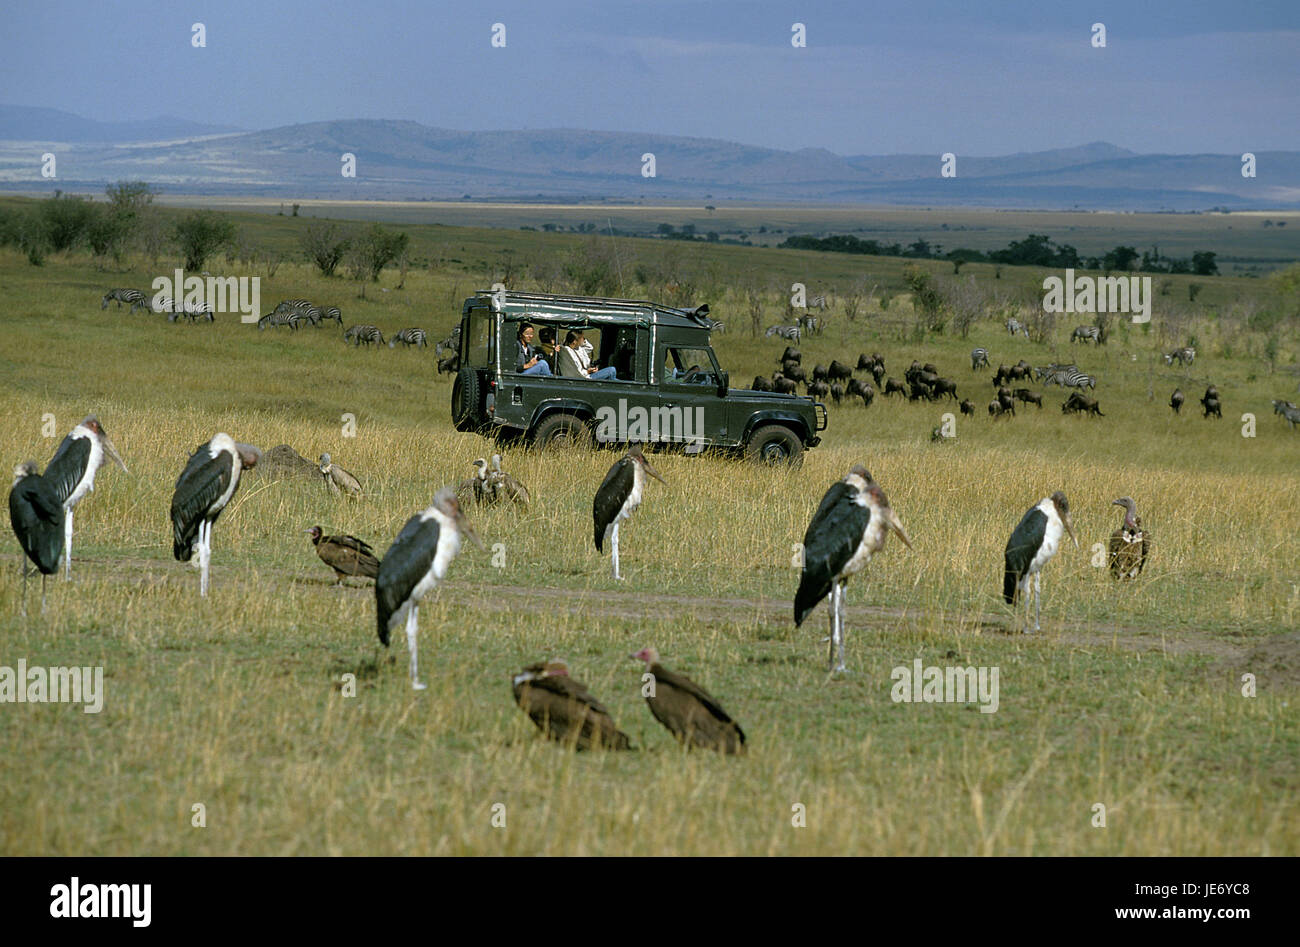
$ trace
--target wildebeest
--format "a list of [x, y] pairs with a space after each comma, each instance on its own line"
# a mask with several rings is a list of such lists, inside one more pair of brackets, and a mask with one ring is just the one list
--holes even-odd
[[1084, 395], [1077, 391], [1072, 393], [1062, 405], [1062, 413], [1078, 413], [1091, 414], [1101, 417], [1105, 416], [1099, 409], [1099, 405], [1097, 400]]
[[799, 350], [791, 346], [787, 346], [778, 360], [783, 363], [792, 362], [798, 365], [801, 361], [801, 354]]
[[852, 370], [848, 365], [837, 360], [832, 360], [827, 371], [829, 381], [845, 381], [852, 377]]
[[875, 391], [873, 387], [869, 384], [864, 383], [860, 385], [860, 394], [864, 403], [864, 407], [869, 407], [874, 399]]
[[950, 395], [953, 400], [957, 400], [956, 389], [956, 384], [952, 380], [940, 377], [935, 380], [933, 384], [933, 391], [936, 398], [946, 395]]
[[773, 386], [776, 392], [784, 394], [795, 394], [797, 391], [797, 386], [795, 381], [780, 375], [774, 375], [772, 381]]
[[821, 364], [816, 364], [813, 369], [813, 373], [812, 377], [814, 381], [828, 381], [828, 372], [827, 367]]
[[775, 390], [773, 384], [769, 379], [760, 375], [755, 378], [750, 390], [770, 392]]
[[838, 381], [830, 385], [830, 394], [836, 406], [841, 404], [844, 394], [844, 386]]
[[830, 387], [826, 381], [814, 381], [806, 386], [807, 393], [811, 396], [818, 399], [825, 399], [830, 393]]
[[437, 361], [437, 373], [441, 374], [445, 372], [454, 374], [459, 371], [459, 353], [453, 352]]
[[1176, 414], [1180, 414], [1185, 398], [1180, 389], [1176, 388], [1173, 392], [1170, 399], [1169, 404]]
[[1013, 391], [1014, 397], [1024, 403], [1034, 403], [1040, 410], [1042, 407], [1042, 395], [1023, 388], [1018, 388]]
[[884, 393], [886, 397], [891, 396], [896, 393], [906, 396], [907, 390], [903, 384], [892, 378], [888, 378], [885, 382]]
[[802, 382], [806, 380], [806, 373], [799, 363], [791, 361], [787, 361], [782, 364], [781, 374], [793, 381]]
[[969, 400], [967, 399], [960, 402], [960, 412], [964, 415], [974, 416], [975, 412], [975, 405]]
[[1221, 407], [1217, 386], [1211, 385], [1206, 390], [1206, 392], [1201, 401], [1204, 411], [1203, 417], [1208, 418], [1212, 414], [1222, 419]]
[[1003, 415], [1005, 412], [1001, 402], [994, 400], [989, 403], [988, 408], [989, 415], [995, 419]]
[[923, 398], [927, 400], [934, 400], [934, 390], [928, 385], [918, 380], [910, 382], [910, 388], [909, 401], [916, 401]]

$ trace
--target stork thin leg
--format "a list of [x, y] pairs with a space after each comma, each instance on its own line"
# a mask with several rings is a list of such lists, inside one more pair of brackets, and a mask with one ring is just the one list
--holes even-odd
[[426, 689], [427, 685], [419, 681], [418, 674], [417, 644], [418, 640], [418, 605], [412, 604], [407, 612], [406, 631], [410, 661], [410, 670], [413, 689], [418, 690]]
[[210, 549], [209, 545], [210, 539], [210, 523], [204, 522], [200, 524], [198, 547], [200, 571], [200, 585], [201, 597], [206, 597], [208, 593], [209, 579]]
[[611, 546], [612, 554], [612, 571], [614, 580], [622, 580], [619, 570], [619, 553], [618, 544], [619, 526], [617, 522], [610, 529]]
[[827, 596], [827, 601], [830, 629], [829, 637], [825, 639], [828, 643], [828, 669], [833, 668], [838, 617], [836, 609], [835, 587], [833, 583], [831, 590]]
[[73, 511], [70, 507], [65, 513], [64, 534], [65, 580], [70, 580], [71, 576], [72, 543], [73, 527]]
[[28, 569], [25, 558], [20, 565], [22, 577], [22, 588], [21, 611], [22, 617], [27, 617], [26, 602], [26, 593]]
[[[41, 611], [43, 615], [46, 608], [46, 576], [42, 573], [42, 600]], [[24, 601], [24, 612], [25, 610], [25, 599]]]
[[844, 653], [845, 623], [844, 605], [845, 597], [845, 591], [843, 583], [836, 583], [833, 592], [835, 600], [836, 630], [834, 646], [838, 655], [838, 663], [834, 668], [834, 672], [847, 672], [847, 668]]
[[1041, 605], [1041, 573], [1035, 573], [1034, 578], [1035, 625], [1035, 631], [1040, 633], [1041, 629], [1040, 621]]

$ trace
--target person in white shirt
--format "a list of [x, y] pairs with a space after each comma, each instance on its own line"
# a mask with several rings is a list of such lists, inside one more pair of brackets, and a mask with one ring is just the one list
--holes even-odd
[[584, 335], [581, 330], [569, 330], [566, 334], [564, 344], [556, 355], [561, 377], [574, 377], [592, 380], [617, 380], [615, 369], [611, 366], [600, 369], [591, 368], [589, 352], [592, 346], [589, 342], [583, 347]]

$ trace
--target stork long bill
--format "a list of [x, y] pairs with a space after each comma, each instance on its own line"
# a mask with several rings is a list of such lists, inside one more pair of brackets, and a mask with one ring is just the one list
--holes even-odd
[[105, 453], [125, 472], [129, 472], [123, 460], [111, 440], [106, 435], [101, 437], [101, 442]]
[[901, 522], [892, 509], [888, 509], [887, 514], [887, 520], [889, 525], [897, 535], [900, 540], [910, 549], [914, 548]]
[[1068, 534], [1074, 543], [1076, 549], [1079, 548], [1079, 542], [1072, 527], [1071, 517], [1069, 513], [1066, 513], [1062, 518], [1063, 524]]

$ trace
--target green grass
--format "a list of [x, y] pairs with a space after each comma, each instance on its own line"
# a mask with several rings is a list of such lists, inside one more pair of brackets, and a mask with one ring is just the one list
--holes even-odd
[[[148, 285], [151, 267], [106, 274], [76, 255], [33, 268], [11, 251], [0, 251], [6, 309], [0, 341], [0, 438], [6, 463], [49, 458], [58, 440], [41, 437], [43, 414], [54, 414], [59, 436], [96, 410], [131, 469], [105, 468], [77, 512], [74, 583], [51, 582], [48, 612], [19, 618], [16, 542], [0, 547], [0, 665], [103, 665], [107, 696], [98, 716], [68, 705], [0, 705], [0, 852], [8, 854], [1297, 854], [1300, 837], [1291, 809], [1299, 767], [1296, 538], [1300, 533], [1299, 436], [1271, 414], [1269, 400], [1295, 391], [1296, 377], [1261, 362], [1262, 341], [1226, 315], [1261, 286], [1246, 279], [1203, 280], [1208, 307], [1170, 327], [1159, 307], [1150, 332], [1121, 326], [1107, 348], [1069, 351], [1066, 325], [1047, 346], [1009, 339], [992, 314], [965, 339], [910, 333], [906, 298], [802, 344], [806, 365], [879, 349], [896, 375], [914, 358], [937, 362], [982, 413], [957, 420], [957, 441], [932, 445], [928, 433], [953, 406], [891, 403], [833, 408], [826, 439], [797, 471], [761, 471], [718, 458], [669, 455], [623, 540], [624, 583], [615, 584], [590, 542], [590, 497], [615, 455], [506, 452], [506, 464], [534, 493], [531, 510], [469, 510], [479, 534], [505, 558], [467, 548], [421, 614], [421, 666], [429, 691], [410, 691], [404, 648], [377, 649], [371, 589], [336, 590], [302, 530], [314, 524], [368, 538], [380, 552], [440, 485], [464, 478], [486, 442], [449, 427], [449, 376], [434, 376], [432, 353], [345, 348], [337, 330], [260, 331], [219, 316], [216, 325], [183, 326], [98, 305], [109, 285]], [[824, 608], [796, 631], [788, 615], [797, 575], [789, 560], [823, 491], [855, 462], [865, 462], [888, 493], [917, 548], [893, 544], [848, 586], [850, 677], [827, 680]], [[263, 303], [301, 295], [340, 305], [346, 324], [424, 325], [436, 338], [455, 321], [460, 297], [487, 284], [501, 254], [564, 254], [580, 237], [413, 226], [418, 250], [437, 228], [462, 257], [413, 270], [403, 291], [390, 271], [358, 301], [355, 284], [287, 263], [263, 285]], [[319, 484], [249, 478], [214, 531], [213, 593], [200, 602], [195, 570], [172, 560], [166, 509], [187, 454], [219, 429], [265, 448], [287, 441], [309, 458], [327, 450], [367, 486], [362, 501], [333, 500]], [[544, 742], [510, 698], [509, 675], [548, 655], [565, 656], [642, 750], [625, 754], [570, 754]], [[638, 698], [641, 666], [626, 655], [648, 644], [715, 694], [748, 732], [750, 755], [735, 760], [680, 752]], [[1043, 635], [1010, 636], [999, 592], [1002, 546], [1024, 509], [1057, 487], [1069, 494], [1083, 549], [1066, 548], [1045, 571]], [[847, 281], [859, 266], [894, 274], [898, 261], [706, 247], [724, 294], [707, 299], [732, 329], [715, 343], [736, 381], [772, 371], [780, 346], [744, 334], [735, 286], [753, 268], [787, 280], [805, 260], [818, 279]], [[996, 363], [1065, 357], [1098, 374], [1103, 419], [1062, 417], [1057, 391], [1010, 422], [987, 419], [988, 372], [970, 373], [967, 352], [986, 344]], [[1000, 667], [1000, 708], [892, 703], [890, 670], [920, 657], [926, 664]], [[1132, 494], [1155, 537], [1153, 559], [1139, 582], [1119, 587], [1089, 557], [1120, 520], [1112, 498]], [[1190, 374], [1163, 367], [1155, 353], [1195, 331], [1200, 354]], [[1205, 421], [1191, 408], [1209, 380], [1223, 392], [1224, 421]], [[258, 239], [289, 241], [297, 221], [272, 217], [265, 232]], [[1190, 396], [1182, 418], [1163, 405], [1175, 383]], [[1240, 675], [1257, 674], [1259, 696], [1242, 697]], [[1243, 412], [1257, 415], [1257, 437], [1241, 437]], [[356, 438], [341, 437], [342, 414], [357, 416]], [[1091, 827], [1095, 803], [1107, 806], [1107, 828]], [[806, 806], [807, 828], [790, 825], [794, 804]], [[1284, 341], [1278, 365], [1294, 365], [1294, 341]], [[190, 826], [195, 803], [206, 806], [206, 828]], [[492, 826], [493, 804], [506, 805], [506, 828]], [[346, 673], [357, 675], [356, 698], [339, 690]], [[764, 323], [782, 316], [774, 293]]]

